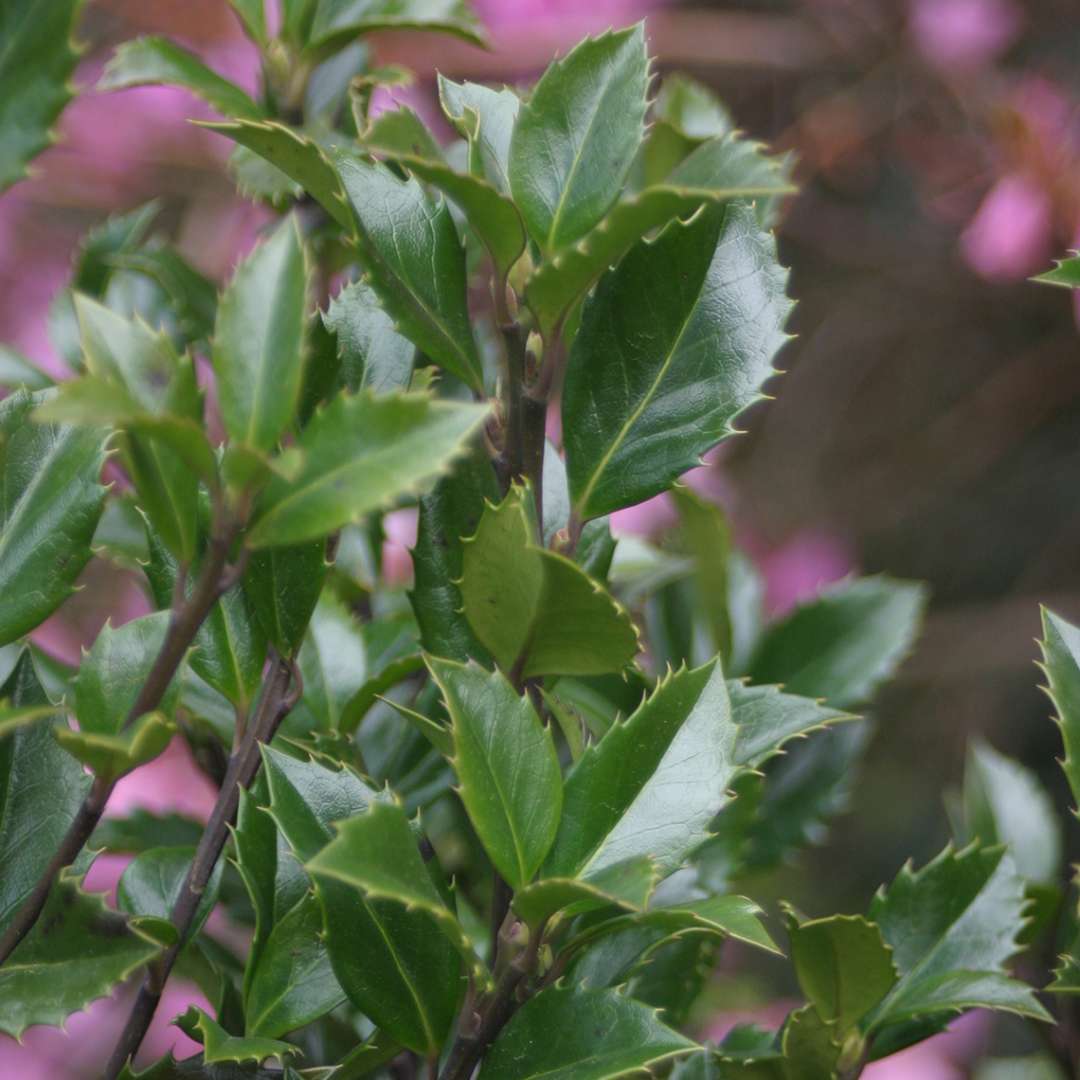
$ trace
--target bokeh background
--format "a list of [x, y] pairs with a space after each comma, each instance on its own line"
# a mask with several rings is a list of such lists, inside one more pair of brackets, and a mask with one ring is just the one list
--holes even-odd
[[[796, 155], [800, 189], [779, 226], [782, 258], [791, 266], [797, 338], [782, 358], [788, 374], [771, 385], [777, 400], [756, 409], [717, 467], [725, 504], [769, 577], [770, 605], [778, 611], [849, 570], [927, 580], [933, 597], [924, 635], [902, 673], [876, 706], [879, 728], [850, 811], [838, 821], [826, 845], [784, 873], [780, 889], [806, 911], [858, 910], [910, 853], [919, 863], [940, 849], [948, 833], [942, 793], [960, 782], [967, 738], [975, 731], [1038, 771], [1064, 811], [1068, 799], [1054, 760], [1060, 748], [1034, 664], [1040, 601], [1080, 620], [1080, 334], [1070, 295], [1026, 281], [1080, 239], [1080, 7], [1075, 0], [666, 0], [476, 0], [494, 38], [490, 53], [440, 37], [388, 33], [371, 40], [378, 60], [483, 81], [526, 82], [581, 35], [646, 16], [660, 71], [683, 70], [718, 90], [746, 131]], [[109, 213], [161, 198], [161, 224], [197, 268], [221, 280], [272, 215], [238, 198], [224, 168], [230, 145], [184, 121], [211, 114], [184, 91], [147, 88], [102, 97], [91, 90], [113, 44], [143, 32], [166, 33], [197, 51], [214, 67], [253, 91], [258, 74], [254, 55], [225, 0], [89, 0], [79, 34], [88, 46], [76, 80], [85, 91], [61, 120], [62, 140], [38, 161], [34, 176], [0, 197], [0, 336], [54, 374], [64, 369], [45, 319], [81, 234]], [[119, 571], [95, 565], [85, 590], [47, 630], [46, 645], [71, 658], [133, 584]], [[210, 797], [178, 749], [127, 800], [203, 812]], [[66, 1047], [32, 1035], [27, 1050], [0, 1049], [0, 1060], [23, 1076], [75, 1076]], [[890, 1075], [960, 1076], [963, 1045]], [[423, 108], [432, 88], [421, 80], [409, 100]], [[1070, 855], [1080, 855], [1080, 829], [1066, 829]]]

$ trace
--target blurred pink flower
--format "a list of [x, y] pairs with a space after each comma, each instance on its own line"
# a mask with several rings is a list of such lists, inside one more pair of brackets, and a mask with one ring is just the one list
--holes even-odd
[[810, 531], [797, 534], [782, 545], [757, 556], [756, 561], [765, 581], [765, 605], [767, 613], [774, 618], [784, 615], [799, 603], [814, 598], [823, 587], [844, 577], [854, 569], [854, 557], [848, 546], [837, 537], [821, 532]]
[[912, 0], [910, 8], [910, 28], [919, 51], [928, 62], [946, 72], [977, 69], [994, 59], [1014, 41], [1022, 27], [1022, 13], [1013, 0]]
[[484, 23], [495, 32], [506, 29], [528, 28], [544, 23], [556, 25], [565, 30], [566, 40], [572, 41], [582, 34], [612, 26], [619, 27], [635, 21], [660, 5], [654, 0], [596, 0], [584, 6], [579, 0], [474, 0], [474, 6]]
[[1000, 179], [988, 193], [959, 240], [962, 257], [976, 273], [990, 281], [1009, 281], [1023, 279], [1046, 264], [1052, 249], [1053, 229], [1053, 211], [1050, 195], [1027, 175], [1014, 173]]
[[382, 548], [382, 568], [386, 581], [393, 585], [407, 584], [412, 580], [413, 570], [410, 549], [415, 546], [417, 535], [418, 517], [416, 509], [408, 508], [388, 513], [383, 520], [385, 537]]

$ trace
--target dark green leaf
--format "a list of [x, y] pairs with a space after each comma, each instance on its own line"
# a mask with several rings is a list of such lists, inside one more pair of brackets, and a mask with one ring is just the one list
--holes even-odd
[[369, 285], [362, 280], [348, 285], [332, 298], [323, 319], [327, 328], [335, 334], [341, 363], [340, 384], [355, 392], [366, 386], [378, 393], [409, 389], [417, 348], [394, 329], [393, 322], [382, 308]]
[[571, 498], [578, 518], [586, 520], [641, 501], [661, 491], [699, 461], [701, 454], [735, 431], [734, 418], [762, 395], [760, 387], [775, 371], [771, 362], [787, 338], [783, 328], [792, 305], [785, 295], [786, 272], [776, 260], [774, 239], [759, 228], [750, 209], [738, 202], [722, 207], [706, 207], [690, 223], [674, 222], [655, 241], [641, 241], [601, 283], [586, 307], [572, 348], [563, 400], [563, 424]]
[[248, 35], [256, 44], [265, 45], [267, 40], [267, 31], [264, 7], [264, 0], [228, 0], [241, 21]]
[[204, 826], [194, 819], [175, 813], [158, 814], [138, 807], [125, 816], [111, 816], [104, 818], [95, 830], [88, 845], [93, 850], [104, 850], [110, 853], [126, 853], [135, 854], [160, 846], [196, 846]]
[[72, 95], [70, 80], [78, 58], [72, 37], [82, 5], [81, 0], [57, 0], [44, 6], [6, 2], [0, 12], [0, 39], [4, 44], [0, 60], [0, 192], [26, 176], [28, 163], [54, 140], [52, 126]]
[[789, 1014], [782, 1033], [782, 1042], [786, 1080], [834, 1080], [838, 1075], [838, 1069], [843, 1052], [836, 1025], [822, 1018], [812, 1006], [807, 1006]]
[[346, 705], [367, 679], [367, 653], [360, 627], [342, 603], [327, 592], [319, 599], [298, 656], [303, 682], [303, 695], [294, 712], [307, 730], [333, 731], [338, 729]]
[[232, 440], [262, 451], [272, 451], [295, 415], [300, 390], [306, 318], [308, 272], [297, 221], [290, 217], [239, 266], [219, 302], [212, 356], [223, 420]]
[[98, 479], [104, 460], [105, 433], [101, 430], [70, 428], [32, 423], [29, 414], [52, 398], [52, 390], [33, 393], [19, 391], [0, 402], [0, 593], [0, 645], [9, 643], [39, 625], [72, 593], [74, 583], [91, 556], [90, 546], [101, 512], [105, 491]]
[[611, 865], [589, 876], [588, 880], [552, 877], [546, 877], [518, 891], [513, 898], [513, 909], [532, 927], [540, 926], [548, 917], [559, 911], [575, 914], [600, 908], [614, 907], [637, 912], [645, 907], [658, 882], [660, 874], [655, 860], [647, 856], [635, 856], [623, 862]]
[[1074, 289], [1080, 288], [1080, 256], [1075, 256], [1060, 260], [1056, 260], [1055, 268], [1033, 278], [1034, 281]]
[[297, 442], [303, 457], [299, 472], [292, 481], [274, 476], [260, 498], [246, 542], [254, 548], [283, 546], [321, 537], [433, 481], [464, 448], [464, 444], [485, 419], [487, 406], [433, 399], [422, 393], [375, 396], [368, 390], [354, 396], [339, 396], [309, 422]]
[[525, 678], [543, 674], [586, 675], [617, 671], [630, 663], [638, 650], [637, 632], [628, 614], [608, 593], [569, 559], [539, 546], [526, 503], [532, 504], [528, 489], [515, 487], [498, 507], [486, 507], [475, 535], [465, 544], [461, 590], [465, 614], [474, 633], [505, 671], [519, 673]]
[[719, 945], [714, 937], [696, 934], [676, 938], [661, 944], [649, 955], [647, 964], [636, 970], [625, 991], [637, 1000], [654, 1008], [659, 1018], [670, 1025], [681, 1026], [687, 1024], [692, 1008], [702, 994], [716, 965]]
[[262, 116], [262, 110], [241, 88], [211, 70], [194, 54], [162, 37], [143, 37], [122, 43], [110, 60], [98, 85], [98, 90], [115, 90], [144, 85], [165, 84], [182, 86], [196, 94], [223, 115], [257, 119]]
[[499, 873], [515, 891], [531, 881], [554, 841], [562, 805], [561, 771], [550, 731], [542, 725], [527, 695], [521, 697], [500, 672], [489, 672], [477, 665], [430, 658], [427, 664], [442, 693], [450, 717], [453, 742], [453, 762], [459, 781], [459, 793], [480, 840]]
[[332, 157], [358, 222], [361, 254], [372, 287], [399, 330], [434, 361], [475, 389], [481, 388], [481, 366], [467, 306], [465, 255], [447, 205], [430, 199], [416, 179], [400, 180], [387, 166], [370, 161], [354, 152], [338, 149]]
[[1080, 805], [1080, 630], [1048, 609], [1042, 608], [1043, 636], [1040, 646], [1043, 656], [1043, 667], [1048, 683], [1047, 691], [1056, 711], [1056, 721], [1061, 731], [1064, 753], [1061, 765], [1073, 795], [1074, 802]]
[[697, 1044], [660, 1022], [651, 1008], [611, 990], [596, 991], [557, 986], [548, 988], [527, 1002], [511, 1019], [483, 1060], [478, 1080], [523, 1080], [527, 1077], [542, 1077], [546, 1080], [610, 1080], [643, 1071], [649, 1066], [668, 1060], [696, 1048]]
[[530, 234], [542, 251], [549, 254], [575, 242], [597, 224], [618, 197], [643, 136], [648, 69], [643, 23], [627, 29], [584, 40], [547, 70], [520, 109], [510, 145], [509, 178], [515, 202], [525, 220]]
[[300, 645], [321, 592], [326, 575], [325, 542], [321, 540], [257, 551], [251, 554], [243, 583], [244, 593], [270, 643], [284, 656], [291, 656]]
[[362, 34], [385, 29], [410, 29], [446, 32], [477, 44], [486, 44], [483, 29], [467, 0], [317, 0], [310, 36], [311, 43], [325, 50], [342, 44]]
[[505, 87], [498, 90], [470, 82], [456, 83], [439, 74], [438, 81], [440, 103], [445, 114], [461, 136], [468, 140], [470, 149], [470, 169], [475, 175], [482, 176], [501, 193], [508, 194], [510, 189], [508, 172], [511, 140], [521, 102], [514, 90]]
[[[195, 851], [195, 847], [156, 847], [141, 852], [128, 864], [117, 886], [117, 906], [128, 915], [170, 920], [173, 909], [179, 899]], [[225, 863], [219, 859], [204, 890], [188, 934], [189, 940], [197, 934], [217, 902]]]
[[202, 1043], [204, 1048], [203, 1060], [208, 1064], [228, 1062], [258, 1062], [275, 1057], [284, 1062], [302, 1051], [288, 1043], [267, 1038], [251, 1036], [240, 1037], [231, 1035], [218, 1023], [197, 1006], [191, 1005], [185, 1013], [174, 1021], [188, 1036]]

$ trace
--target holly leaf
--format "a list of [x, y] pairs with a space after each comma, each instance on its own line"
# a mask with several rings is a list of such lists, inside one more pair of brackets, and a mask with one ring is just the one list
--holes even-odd
[[486, 38], [481, 23], [466, 0], [317, 0], [310, 35], [310, 45], [323, 52], [338, 47], [358, 36], [378, 30], [397, 29], [425, 30], [447, 33], [478, 45], [486, 45]]
[[615, 724], [599, 742], [588, 747], [565, 781], [562, 817], [555, 843], [543, 869], [544, 876], [585, 876], [637, 855], [652, 855], [664, 875], [673, 871], [707, 836], [709, 823], [727, 800], [729, 785], [737, 771], [734, 753], [737, 732], [719, 660], [668, 676], [627, 720]]
[[78, 50], [73, 41], [75, 25], [82, 7], [82, 0], [58, 0], [45, 6], [7, 4], [0, 13], [0, 38], [5, 44], [0, 64], [0, 192], [28, 175], [28, 163], [55, 140], [51, 127], [72, 96], [70, 81], [78, 58]]
[[[459, 963], [456, 949], [425, 911], [408, 911], [397, 901], [364, 898], [357, 890], [334, 878], [316, 877], [316, 888], [323, 911], [325, 938], [336, 978], [352, 1003], [401, 1044], [424, 1053], [436, 1052], [451, 1024], [460, 998]], [[297, 859], [306, 864], [334, 839], [331, 824], [356, 816], [372, 804], [377, 794], [347, 767], [334, 769], [313, 761], [300, 761], [264, 746], [263, 755], [271, 798], [271, 813]], [[444, 973], [438, 980], [431, 980], [431, 971]]]
[[220, 300], [217, 313], [212, 358], [222, 416], [231, 440], [262, 451], [272, 451], [294, 418], [299, 397], [303, 364], [308, 282], [306, 258], [296, 219], [289, 217], [240, 264]]
[[[1074, 802], [1080, 804], [1080, 630], [1055, 613], [1044, 607], [1042, 611], [1043, 637], [1040, 643], [1043, 660], [1042, 668], [1047, 678], [1047, 692], [1056, 711], [1055, 720], [1060, 729], [1065, 752], [1061, 765], [1073, 795]], [[1072, 813], [1079, 814], [1075, 806]]]
[[877, 576], [841, 582], [822, 593], [818, 598], [799, 607], [766, 632], [752, 658], [749, 674], [753, 683], [783, 683], [787, 692], [825, 699], [835, 708], [847, 708], [868, 700], [882, 683], [891, 677], [910, 650], [919, 628], [926, 603], [926, 588], [920, 584]]
[[394, 329], [393, 322], [381, 306], [369, 284], [362, 280], [346, 285], [330, 302], [323, 320], [326, 326], [336, 337], [338, 355], [341, 362], [339, 380], [341, 385], [355, 392], [367, 386], [377, 393], [407, 390], [411, 381], [416, 353], [416, 347]]
[[[81, 806], [90, 781], [78, 763], [60, 748], [47, 725], [38, 724], [20, 728], [0, 739], [0, 791], [5, 792], [0, 804], [0, 864], [4, 869], [0, 877], [0, 934], [6, 929], [38, 881]], [[49, 707], [49, 700], [37, 677], [29, 650], [18, 648], [18, 658], [0, 690], [0, 695], [16, 709]]]
[[102, 896], [84, 893], [72, 879], [61, 877], [51, 892], [38, 921], [28, 935], [18, 945], [0, 971], [0, 1031], [18, 1040], [27, 1028], [34, 1025], [62, 1026], [71, 1014], [110, 994], [117, 985], [159, 953], [159, 944], [133, 928], [128, 919], [106, 908]]
[[411, 551], [415, 580], [410, 597], [424, 648], [432, 654], [461, 662], [471, 657], [483, 662], [488, 661], [488, 653], [478, 641], [465, 616], [461, 587], [464, 563], [464, 538], [476, 535], [486, 502], [498, 499], [498, 482], [487, 455], [477, 451], [456, 462], [447, 476], [440, 479], [431, 492], [420, 499], [416, 546]]
[[550, 730], [543, 726], [528, 697], [519, 695], [501, 672], [488, 672], [474, 663], [465, 664], [429, 657], [426, 664], [442, 693], [450, 718], [453, 747], [452, 763], [459, 779], [459, 793], [479, 838], [497, 871], [515, 891], [531, 881], [554, 841], [562, 805], [562, 774]]
[[9, 391], [21, 388], [28, 391], [42, 390], [54, 385], [53, 380], [36, 366], [32, 361], [10, 346], [0, 344], [0, 386]]
[[105, 431], [30, 423], [30, 413], [53, 397], [55, 391], [16, 392], [0, 402], [0, 577], [0, 645], [7, 644], [38, 626], [73, 592], [75, 582], [91, 555], [91, 543], [100, 517], [105, 491], [98, 481], [105, 458]]
[[266, 637], [282, 656], [292, 656], [301, 643], [323, 587], [327, 570], [324, 541], [320, 539], [290, 546], [276, 547], [252, 552], [243, 581], [244, 593]]
[[415, 178], [401, 181], [389, 168], [349, 150], [335, 149], [331, 156], [356, 218], [361, 256], [371, 285], [399, 332], [408, 337], [428, 357], [478, 391], [482, 387], [481, 366], [467, 306], [465, 254], [446, 203], [433, 201]]
[[576, 243], [559, 250], [536, 268], [526, 283], [526, 298], [546, 338], [550, 338], [576, 300], [586, 292], [603, 272], [620, 261], [644, 236], [677, 218], [688, 218], [706, 204], [728, 203], [732, 200], [774, 200], [795, 190], [785, 173], [781, 162], [764, 154], [760, 145], [732, 134], [705, 144], [688, 157], [681, 167], [662, 182], [621, 198], [598, 225]]
[[510, 1020], [484, 1058], [478, 1080], [521, 1080], [524, 1061], [531, 1075], [549, 1077], [554, 1080], [609, 1080], [641, 1071], [695, 1049], [699, 1045], [663, 1024], [652, 1009], [615, 991], [552, 986], [530, 999]]
[[186, 1012], [172, 1022], [186, 1034], [203, 1045], [203, 1060], [207, 1065], [229, 1062], [241, 1063], [250, 1061], [258, 1063], [268, 1058], [276, 1058], [286, 1064], [291, 1057], [301, 1055], [302, 1051], [289, 1043], [267, 1038], [252, 1036], [241, 1037], [232, 1035], [199, 1007], [191, 1004]]
[[150, 36], [127, 41], [120, 45], [108, 63], [97, 87], [100, 91], [117, 90], [140, 86], [161, 84], [181, 86], [196, 94], [223, 115], [259, 119], [263, 114], [262, 109], [239, 87], [210, 69], [193, 53], [162, 37]]
[[[173, 910], [180, 897], [195, 851], [194, 847], [179, 846], [175, 847], [154, 847], [138, 853], [125, 869], [117, 885], [117, 907], [133, 917], [146, 917], [170, 922]], [[200, 900], [186, 940], [191, 940], [200, 930], [216, 904], [220, 891], [224, 862], [219, 859], [212, 872]]]
[[230, 5], [240, 19], [245, 31], [252, 41], [261, 46], [265, 46], [267, 42], [267, 30], [264, 0], [229, 0]]
[[870, 907], [870, 919], [879, 926], [884, 942], [890, 947], [900, 979], [865, 1023], [895, 1050], [900, 1048], [888, 1030], [915, 1020], [945, 1023], [950, 1014], [973, 1008], [999, 1009], [1041, 1020], [1049, 1018], [1029, 987], [1008, 977], [1004, 965], [1017, 950], [1017, 935], [1024, 925], [1024, 885], [1005, 849], [970, 847], [958, 852], [948, 848], [919, 871], [904, 867], [889, 888], [878, 893]]
[[259, 498], [246, 542], [253, 548], [289, 545], [321, 537], [437, 479], [485, 419], [488, 410], [486, 405], [436, 400], [423, 393], [376, 395], [366, 391], [354, 396], [341, 395], [313, 417], [296, 442], [303, 458], [295, 478], [273, 477]]
[[621, 192], [643, 136], [649, 74], [643, 23], [582, 41], [564, 57], [550, 65], [520, 108], [510, 144], [509, 177], [513, 198], [534, 241], [546, 255], [573, 243], [600, 221]]
[[269, 1038], [279, 1038], [312, 1022], [339, 1006], [345, 999], [345, 994], [334, 976], [327, 949], [322, 937], [323, 921], [322, 911], [315, 894], [308, 893], [273, 926], [255, 965], [245, 997], [245, 1035]]
[[644, 500], [666, 489], [710, 448], [735, 432], [734, 418], [761, 396], [760, 387], [775, 371], [771, 361], [788, 338], [783, 329], [792, 305], [785, 295], [786, 273], [776, 260], [774, 238], [759, 227], [749, 207], [734, 203], [720, 207], [706, 207], [690, 223], [674, 222], [655, 240], [641, 240], [600, 283], [586, 306], [571, 350], [562, 405], [568, 477], [575, 514], [583, 521]]
[[226, 122], [203, 122], [199, 125], [231, 139], [271, 165], [312, 196], [341, 228], [350, 233], [354, 227], [353, 219], [336, 172], [322, 148], [306, 133], [273, 120], [232, 119]]
[[627, 612], [605, 590], [572, 561], [538, 545], [526, 504], [532, 500], [527, 488], [514, 487], [500, 505], [485, 508], [475, 535], [465, 543], [461, 592], [465, 615], [475, 635], [503, 669], [526, 678], [543, 674], [584, 675], [617, 671], [630, 663], [638, 650], [637, 632]]
[[839, 915], [827, 918], [802, 920], [788, 910], [788, 931], [791, 943], [791, 957], [799, 983], [808, 1001], [825, 1021], [834, 1023], [841, 1036], [878, 1005], [898, 981], [898, 974], [892, 960], [892, 951], [886, 944], [878, 926], [861, 916]]
[[320, 597], [297, 657], [303, 681], [303, 694], [292, 714], [306, 730], [334, 731], [339, 728], [346, 705], [366, 682], [368, 659], [361, 628], [342, 603], [329, 593]]
[[1076, 255], [1062, 260], [1055, 260], [1055, 268], [1033, 278], [1037, 282], [1074, 289], [1080, 288], [1080, 255]]
[[510, 192], [509, 171], [510, 145], [520, 106], [520, 99], [513, 90], [505, 87], [498, 90], [470, 82], [457, 83], [439, 74], [438, 79], [439, 100], [444, 113], [462, 137], [468, 140], [470, 151], [470, 171], [484, 178], [498, 191], [505, 195]]

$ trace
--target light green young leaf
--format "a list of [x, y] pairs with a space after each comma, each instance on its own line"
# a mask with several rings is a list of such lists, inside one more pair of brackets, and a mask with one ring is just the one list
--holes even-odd
[[709, 823], [727, 800], [729, 786], [738, 769], [734, 756], [737, 732], [720, 663], [717, 659], [700, 668], [669, 675], [626, 721], [614, 725], [598, 743], [589, 746], [565, 782], [563, 813], [556, 840], [543, 869], [544, 876], [584, 876], [638, 855], [652, 855], [665, 875], [673, 870], [707, 837]]
[[52, 399], [54, 391], [16, 392], [0, 402], [0, 596], [0, 646], [13, 641], [46, 620], [73, 591], [74, 583], [91, 556], [91, 544], [101, 513], [105, 491], [98, 481], [105, 458], [105, 433], [99, 429], [82, 429], [30, 423], [31, 412]]
[[103, 91], [158, 84], [177, 85], [190, 90], [224, 115], [256, 119], [263, 115], [263, 111], [242, 89], [213, 71], [191, 52], [162, 37], [150, 36], [128, 41], [119, 46], [107, 65], [97, 88]]
[[[1064, 753], [1061, 764], [1076, 803], [1080, 806], [1080, 630], [1047, 608], [1042, 608], [1043, 637], [1040, 643], [1043, 659], [1043, 669], [1048, 681], [1047, 692], [1056, 711], [1055, 719], [1061, 731]], [[1073, 814], [1079, 813], [1074, 806]]]
[[786, 273], [776, 260], [774, 239], [758, 226], [749, 207], [734, 202], [724, 207], [705, 207], [690, 223], [674, 222], [655, 241], [642, 240], [600, 284], [586, 307], [571, 351], [562, 406], [570, 492], [576, 516], [583, 521], [644, 500], [661, 491], [698, 462], [705, 451], [736, 431], [734, 418], [761, 396], [760, 386], [773, 374], [772, 360], [788, 338], [783, 329], [792, 305], [785, 295]]
[[478, 1080], [523, 1080], [524, 1076], [542, 1077], [546, 1080], [611, 1080], [645, 1071], [649, 1067], [696, 1049], [697, 1044], [663, 1024], [651, 1008], [612, 990], [595, 991], [553, 985], [528, 1001], [512, 1018], [483, 1059]]
[[890, 678], [911, 649], [920, 625], [927, 598], [926, 589], [920, 584], [878, 576], [844, 581], [826, 590], [817, 599], [802, 605], [766, 632], [751, 661], [749, 674], [753, 683], [780, 683], [790, 693], [826, 699], [832, 707], [847, 708], [867, 701], [882, 682]]
[[349, 284], [331, 299], [323, 319], [325, 325], [336, 337], [337, 348], [341, 363], [339, 383], [354, 393], [367, 386], [377, 393], [407, 390], [411, 381], [416, 353], [414, 344], [396, 331], [390, 318], [380, 305], [370, 285], [361, 280]]
[[482, 25], [467, 0], [316, 0], [310, 36], [311, 45], [325, 51], [342, 45], [360, 35], [383, 29], [407, 29], [445, 32], [479, 45], [487, 44]]
[[784, 1063], [783, 1080], [837, 1080], [840, 1061], [843, 1050], [837, 1025], [825, 1019], [811, 1006], [806, 1006], [789, 1014], [781, 1035]]
[[474, 633], [504, 671], [526, 678], [543, 674], [584, 675], [618, 671], [629, 664], [638, 650], [637, 632], [627, 612], [604, 589], [569, 559], [539, 546], [526, 503], [532, 501], [527, 488], [514, 488], [499, 506], [487, 506], [474, 536], [465, 543], [461, 592], [465, 614]]
[[249, 1036], [279, 1038], [312, 1022], [339, 1006], [346, 998], [334, 975], [326, 946], [322, 938], [323, 919], [321, 907], [314, 893], [307, 894], [273, 926], [256, 965], [245, 998], [245, 1033]]
[[7, 3], [0, 10], [0, 41], [4, 42], [0, 63], [0, 192], [27, 175], [27, 164], [55, 139], [51, 127], [73, 94], [69, 81], [78, 59], [78, 51], [72, 39], [83, 0], [57, 0], [46, 5]]
[[882, 890], [875, 898], [868, 913], [891, 950], [900, 979], [867, 1020], [870, 1029], [878, 1033], [916, 1018], [947, 1021], [948, 1014], [976, 1007], [1002, 1009], [1043, 1021], [1049, 1017], [1029, 987], [1008, 977], [1004, 966], [1017, 950], [1016, 937], [1024, 925], [1025, 887], [1005, 849], [970, 847], [959, 852], [948, 849], [917, 872], [906, 866], [887, 890]]
[[300, 1055], [303, 1051], [289, 1043], [268, 1038], [252, 1036], [235, 1037], [197, 1006], [191, 1005], [184, 1014], [172, 1021], [190, 1037], [203, 1044], [203, 1059], [206, 1064], [254, 1062], [258, 1063], [268, 1058], [276, 1058], [286, 1064], [291, 1057]]
[[372, 153], [390, 157], [402, 155], [424, 161], [445, 163], [445, 155], [435, 136], [418, 114], [407, 106], [399, 104], [378, 114], [358, 136], [363, 147]]
[[257, 45], [264, 46], [267, 42], [267, 30], [264, 6], [264, 0], [228, 0], [242, 23], [247, 34]]
[[226, 429], [233, 441], [264, 451], [272, 451], [295, 416], [302, 376], [308, 283], [304, 249], [295, 217], [287, 219], [239, 266], [219, 302], [212, 356], [221, 410]]
[[451, 720], [454, 755], [452, 761], [459, 780], [461, 798], [482, 844], [499, 873], [515, 891], [531, 881], [554, 841], [562, 805], [561, 771], [550, 730], [544, 727], [527, 696], [520, 696], [500, 672], [489, 672], [474, 663], [465, 664], [428, 657], [428, 667], [441, 691]]
[[520, 107], [520, 99], [514, 91], [505, 87], [498, 90], [470, 82], [456, 83], [440, 74], [438, 78], [439, 100], [445, 115], [461, 136], [468, 140], [470, 148], [470, 169], [475, 175], [483, 177], [503, 195], [510, 193], [509, 164], [511, 139]]
[[276, 121], [236, 119], [225, 122], [199, 124], [227, 137], [262, 158], [311, 195], [340, 227], [350, 233], [355, 226], [336, 172], [321, 147], [305, 133]]
[[885, 944], [880, 930], [875, 924], [860, 916], [839, 915], [827, 918], [802, 921], [789, 911], [788, 930], [791, 943], [791, 957], [803, 994], [824, 1020], [834, 1023], [842, 1035], [871, 1011], [895, 985], [899, 976], [893, 963], [891, 949]]
[[764, 154], [759, 144], [732, 135], [702, 145], [679, 169], [661, 183], [623, 197], [596, 227], [578, 242], [559, 251], [536, 268], [526, 284], [526, 297], [545, 337], [550, 338], [576, 300], [585, 293], [601, 274], [616, 263], [645, 235], [677, 218], [687, 218], [704, 205], [741, 200], [774, 200], [794, 190], [779, 161]]
[[[148, 917], [168, 921], [179, 898], [195, 851], [194, 847], [177, 846], [173, 847], [155, 847], [138, 853], [125, 869], [117, 885], [117, 907], [131, 916]], [[225, 862], [219, 859], [203, 892], [186, 940], [193, 939], [208, 918], [218, 899]]]
[[398, 496], [411, 493], [438, 478], [487, 416], [487, 406], [433, 399], [422, 393], [375, 396], [368, 390], [354, 396], [340, 395], [312, 419], [296, 443], [304, 457], [298, 473], [291, 481], [275, 476], [260, 496], [246, 542], [253, 548], [278, 547], [321, 537], [384, 506]]
[[[0, 878], [0, 934], [5, 930], [40, 877], [80, 807], [90, 781], [78, 764], [57, 745], [47, 724], [37, 724], [17, 729], [0, 738], [0, 790], [5, 793], [0, 803], [0, 864], [4, 868]], [[46, 708], [50, 703], [37, 677], [29, 651], [15, 646], [17, 661], [0, 688], [0, 695], [15, 709]]]
[[[325, 938], [336, 978], [352, 1003], [397, 1041], [424, 1054], [436, 1052], [452, 1022], [460, 999], [459, 960], [454, 946], [425, 911], [408, 911], [397, 901], [363, 899], [358, 890], [334, 878], [319, 877], [315, 883], [324, 915]], [[262, 749], [271, 798], [271, 813], [293, 852], [303, 864], [312, 860], [333, 840], [332, 823], [347, 820], [370, 807], [377, 794], [348, 768], [333, 769], [313, 761], [299, 761], [271, 748]], [[443, 972], [443, 978], [431, 980], [431, 971]]]
[[480, 360], [467, 307], [465, 254], [447, 206], [428, 197], [417, 179], [401, 180], [386, 167], [350, 150], [336, 149], [331, 155], [358, 223], [361, 256], [371, 285], [398, 329], [426, 355], [474, 389], [481, 389]]
[[511, 191], [531, 235], [543, 253], [549, 254], [575, 242], [599, 222], [619, 195], [643, 136], [649, 73], [643, 23], [633, 27], [582, 41], [567, 56], [551, 64], [520, 109], [510, 145], [509, 172]]
[[1076, 255], [1062, 260], [1056, 260], [1055, 268], [1031, 279], [1037, 282], [1074, 289], [1080, 288], [1080, 255]]
[[320, 539], [292, 546], [276, 547], [256, 551], [251, 554], [243, 582], [244, 593], [266, 637], [282, 656], [292, 656], [300, 645], [322, 590], [327, 571], [324, 540]]
[[107, 908], [101, 895], [84, 893], [73, 879], [61, 877], [52, 890], [38, 921], [0, 970], [0, 1031], [16, 1039], [29, 1027], [36, 1025], [62, 1026], [71, 1014], [110, 994], [116, 986], [161, 951], [157, 943], [132, 928], [127, 918]]
[[653, 120], [665, 122], [689, 139], [700, 141], [723, 136], [729, 133], [734, 125], [731, 115], [709, 87], [681, 73], [673, 73], [665, 77], [653, 105]]

